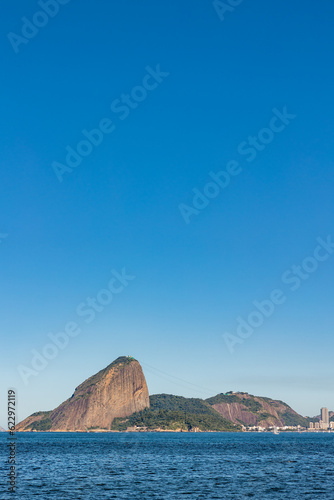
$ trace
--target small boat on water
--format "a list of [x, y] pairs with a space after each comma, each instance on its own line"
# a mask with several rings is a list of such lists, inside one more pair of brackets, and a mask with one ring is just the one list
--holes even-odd
[[273, 433], [276, 435], [278, 435], [280, 432], [277, 427], [274, 427]]

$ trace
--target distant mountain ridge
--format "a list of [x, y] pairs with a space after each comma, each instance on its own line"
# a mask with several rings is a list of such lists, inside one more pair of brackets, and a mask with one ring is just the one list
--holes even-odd
[[0, 432], [6, 432], [6, 430], [2, 427], [0, 425]]
[[302, 417], [284, 402], [264, 397], [259, 397], [240, 392], [221, 393], [205, 400], [198, 398], [189, 398], [166, 394], [149, 395], [143, 371], [138, 361], [129, 356], [121, 356], [105, 368], [86, 380], [76, 388], [72, 396], [53, 410], [36, 412], [17, 425], [15, 430], [22, 431], [76, 431], [99, 430], [111, 431], [138, 430], [235, 431], [240, 431], [244, 427], [303, 426], [307, 426], [310, 419]]

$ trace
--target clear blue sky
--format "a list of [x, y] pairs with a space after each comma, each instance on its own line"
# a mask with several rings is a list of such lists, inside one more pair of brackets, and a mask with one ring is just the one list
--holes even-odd
[[[230, 390], [239, 390], [284, 400], [302, 414], [316, 415], [322, 405], [334, 410], [333, 377], [334, 322], [333, 311], [334, 253], [292, 292], [281, 276], [313, 254], [319, 237], [334, 236], [334, 189], [333, 2], [245, 0], [221, 21], [210, 1], [156, 2], [71, 0], [15, 50], [7, 36], [9, 32], [22, 36], [23, 16], [31, 21], [40, 7], [33, 1], [6, 2], [0, 21], [2, 66], [1, 119], [1, 197], [0, 239], [1, 301], [0, 425], [6, 426], [6, 390], [12, 386], [18, 390], [19, 420], [37, 410], [52, 409], [68, 397], [79, 383], [121, 355], [131, 354], [142, 363], [151, 394], [161, 392], [203, 397]], [[231, 353], [222, 335], [236, 333], [238, 316], [245, 318], [254, 310], [253, 300], [264, 301], [277, 288], [284, 292], [286, 301]], [[32, 348], [40, 352], [50, 340], [47, 334], [60, 332], [69, 321], [77, 322], [82, 331], [36, 376], [32, 374], [26, 387], [18, 373], [17, 365], [31, 366]], [[191, 206], [195, 188], [203, 192], [212, 172], [223, 170], [234, 159], [243, 170], [187, 224], [178, 209], [181, 203]], [[65, 172], [60, 183], [52, 166], [56, 162], [65, 164], [66, 146], [74, 148], [85, 138], [81, 131], [96, 128], [104, 117], [112, 120], [114, 128], [72, 172]], [[76, 313], [77, 306], [107, 286], [113, 269], [119, 272], [123, 269], [135, 278], [89, 323]], [[251, 163], [238, 150], [239, 145], [270, 125], [275, 108], [282, 113], [285, 105], [289, 114], [296, 115], [281, 132], [276, 132]], [[109, 107], [143, 82], [148, 66], [154, 71], [158, 64], [165, 75], [157, 85], [152, 76], [147, 82], [153, 90], [133, 90], [139, 98], [125, 119]], [[37, 23], [43, 24], [45, 16], [36, 16]]]

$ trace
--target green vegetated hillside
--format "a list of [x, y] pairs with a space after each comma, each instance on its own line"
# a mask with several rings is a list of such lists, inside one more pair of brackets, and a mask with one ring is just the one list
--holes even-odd
[[232, 423], [221, 415], [207, 402], [203, 400], [195, 398], [186, 398], [178, 396], [163, 394], [159, 394], [150, 396], [150, 407], [140, 412], [135, 413], [129, 417], [125, 418], [118, 418], [113, 421], [111, 428], [113, 430], [125, 430], [129, 427], [143, 427], [152, 430], [156, 429], [171, 430], [193, 430], [197, 429], [201, 431], [236, 431], [241, 430], [240, 425]]
[[[217, 395], [206, 400], [165, 394], [150, 395], [150, 407], [125, 418], [117, 418], [112, 422], [111, 430], [123, 431], [130, 427], [141, 427], [150, 430], [158, 429], [167, 430], [193, 430], [197, 429], [201, 431], [241, 431], [241, 425], [247, 426], [260, 425], [264, 427], [269, 427], [274, 425], [301, 426], [307, 426], [310, 420], [299, 415], [284, 402], [263, 397], [258, 397], [245, 393], [227, 393]], [[44, 431], [51, 429], [50, 412], [38, 412], [32, 416], [40, 418], [31, 425], [31, 430]]]
[[206, 400], [210, 405], [224, 417], [235, 423], [239, 423], [246, 426], [261, 426], [265, 427], [276, 426], [300, 426], [304, 427], [308, 426], [308, 419], [295, 412], [292, 408], [282, 401], [278, 400], [274, 400], [266, 397], [258, 397], [245, 393], [234, 393], [231, 392], [223, 394], [219, 394]]
[[[222, 393], [205, 400], [198, 398], [188, 398], [166, 394], [149, 395], [144, 375], [139, 362], [130, 356], [120, 356], [105, 368], [83, 381], [69, 398], [52, 411], [42, 411], [34, 413], [16, 425], [16, 431], [66, 431], [107, 430], [122, 430], [142, 428], [147, 430], [228, 431], [239, 431], [244, 427], [303, 426], [308, 426], [308, 419], [301, 416], [284, 402], [264, 397], [257, 397], [244, 392], [232, 392]], [[330, 412], [331, 420], [334, 416], [334, 412]]]
[[47, 431], [51, 429], [52, 425], [51, 421], [50, 416], [52, 412], [50, 411], [41, 411], [35, 413], [31, 415], [32, 418], [37, 417], [35, 421], [32, 422], [31, 427], [30, 425], [31, 430], [42, 431]]

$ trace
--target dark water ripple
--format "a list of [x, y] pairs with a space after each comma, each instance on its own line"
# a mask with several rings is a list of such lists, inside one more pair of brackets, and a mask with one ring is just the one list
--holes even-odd
[[[17, 493], [15, 497], [23, 500], [38, 499], [76, 500], [111, 499], [167, 499], [175, 500], [182, 499], [245, 499], [264, 500], [279, 499], [334, 500], [334, 434], [308, 433], [288, 433], [277, 435], [257, 433], [134, 433], [18, 433], [17, 438]], [[6, 445], [7, 434], [0, 433], [0, 500], [14, 499], [14, 495], [8, 494], [6, 480], [8, 452]]]

